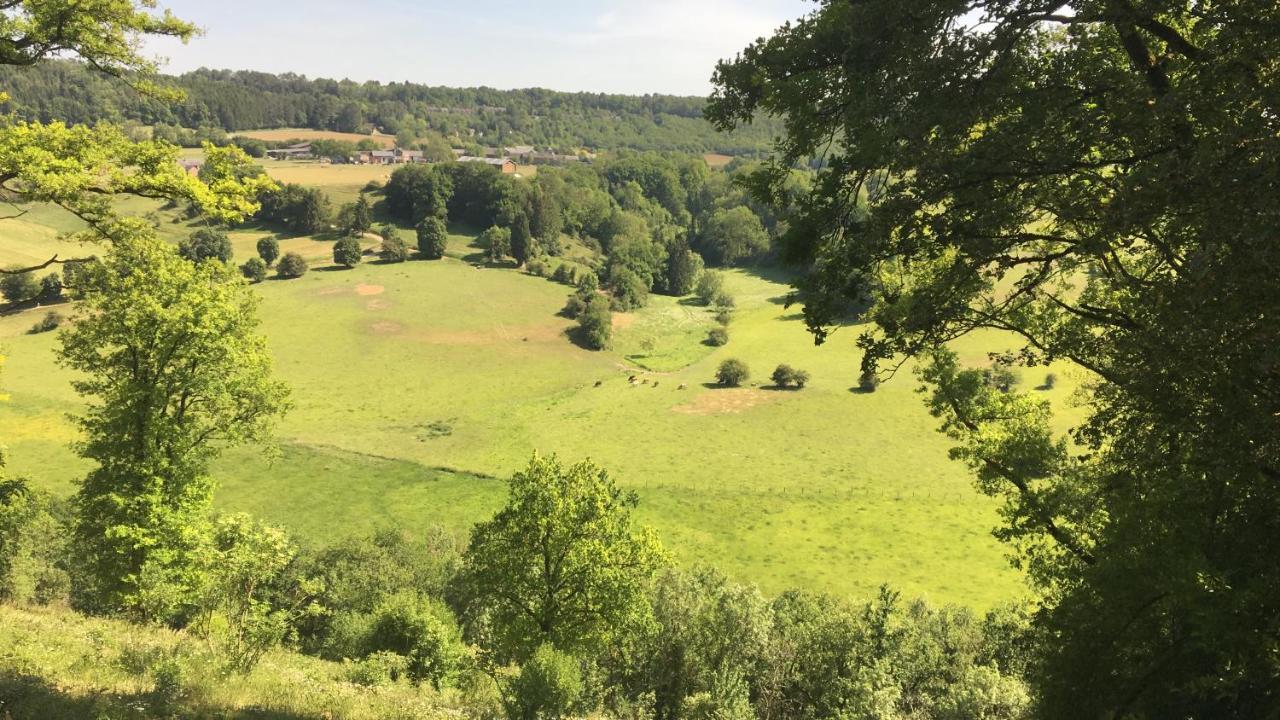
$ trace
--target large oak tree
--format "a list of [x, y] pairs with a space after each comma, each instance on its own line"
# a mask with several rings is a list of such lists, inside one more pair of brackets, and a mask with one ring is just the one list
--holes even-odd
[[[808, 269], [799, 289], [808, 322], [821, 339], [868, 297], [872, 328], [860, 338], [864, 368], [885, 373], [918, 357], [933, 408], [984, 491], [1003, 500], [1001, 536], [1040, 592], [1043, 648], [1037, 683], [1045, 717], [1264, 717], [1280, 706], [1280, 302], [1280, 10], [1275, 1], [1177, 2], [1166, 0], [823, 0], [815, 12], [719, 65], [709, 116], [726, 129], [764, 112], [783, 116], [787, 128], [774, 169], [755, 178], [761, 196], [777, 191], [791, 164], [817, 158], [823, 167], [783, 238], [787, 255]], [[1004, 331], [1022, 347], [1011, 359], [1028, 366], [1063, 360], [1078, 367], [1087, 418], [1065, 439], [1051, 432], [1046, 403], [1031, 396], [994, 391], [946, 350], [948, 341], [983, 328]]]

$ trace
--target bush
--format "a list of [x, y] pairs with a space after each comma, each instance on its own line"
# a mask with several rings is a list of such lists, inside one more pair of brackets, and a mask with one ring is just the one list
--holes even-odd
[[707, 340], [707, 344], [717, 347], [725, 346], [728, 343], [729, 337], [726, 329], [722, 327], [717, 327], [709, 331]]
[[731, 358], [722, 362], [717, 371], [716, 376], [718, 383], [723, 386], [730, 387], [738, 387], [749, 379], [749, 370], [746, 364], [740, 360]]
[[880, 381], [878, 376], [873, 370], [864, 370], [860, 375], [858, 381], [858, 389], [865, 393], [875, 392], [878, 387]]
[[32, 326], [28, 332], [30, 334], [38, 334], [52, 331], [58, 328], [64, 320], [64, 317], [59, 313], [51, 311], [45, 315], [42, 319]]
[[726, 327], [732, 322], [733, 313], [730, 308], [724, 307], [726, 308], [721, 308], [716, 311], [714, 317], [715, 321], [719, 324]]
[[262, 282], [266, 279], [268, 270], [267, 264], [261, 257], [254, 257], [246, 261], [240, 268], [243, 275], [252, 283], [258, 283]]
[[643, 307], [647, 304], [649, 293], [648, 287], [640, 276], [628, 268], [617, 268], [613, 271], [610, 283], [610, 287], [614, 300], [615, 309], [625, 312]]
[[38, 295], [38, 300], [43, 303], [49, 303], [56, 302], [62, 299], [63, 289], [63, 282], [59, 275], [51, 273], [40, 280], [40, 287]]
[[374, 611], [367, 648], [372, 652], [392, 652], [407, 658], [407, 673], [415, 683], [429, 681], [438, 691], [458, 669], [462, 658], [460, 633], [452, 616], [443, 605], [435, 601], [428, 601], [406, 594], [399, 594], [388, 599]]
[[556, 720], [572, 713], [583, 693], [584, 685], [578, 662], [575, 658], [554, 648], [548, 644], [542, 644], [524, 665], [512, 684], [510, 701], [512, 705], [510, 717], [537, 718], [541, 720]]
[[65, 555], [66, 524], [61, 510], [50, 497], [33, 490], [22, 480], [0, 480], [0, 602], [48, 604], [68, 596], [70, 581], [62, 566]]
[[350, 682], [357, 685], [368, 687], [375, 687], [389, 684], [408, 674], [409, 659], [394, 652], [386, 651], [378, 651], [349, 665], [347, 675]]
[[272, 265], [280, 256], [279, 242], [273, 237], [268, 236], [258, 240], [256, 248], [259, 256], [264, 262], [268, 266]]
[[409, 257], [409, 250], [407, 245], [403, 240], [395, 236], [390, 237], [384, 237], [380, 250], [379, 255], [383, 261], [393, 263], [398, 263], [407, 261]]
[[232, 257], [232, 247], [226, 232], [213, 228], [201, 228], [187, 238], [182, 240], [179, 245], [179, 255], [193, 262], [202, 262], [206, 260], [213, 259], [223, 262], [229, 262]]
[[777, 387], [783, 388], [794, 387], [798, 389], [804, 388], [810, 377], [808, 372], [801, 370], [797, 370], [786, 364], [779, 364], [770, 377]]
[[579, 295], [575, 294], [569, 296], [565, 306], [562, 311], [563, 315], [571, 319], [578, 319], [586, 309], [588, 302]]
[[599, 295], [594, 295], [586, 302], [578, 319], [579, 323], [578, 329], [581, 343], [588, 348], [595, 350], [604, 350], [611, 346], [612, 334], [612, 313], [607, 300]]
[[487, 260], [492, 263], [502, 262], [506, 257], [511, 255], [512, 249], [512, 234], [509, 228], [497, 226], [491, 226], [480, 234], [478, 238], [478, 243], [485, 251]]
[[983, 370], [983, 380], [984, 384], [1001, 392], [1006, 393], [1010, 392], [1018, 383], [1018, 379], [1017, 375], [1009, 366], [1002, 363], [994, 363], [991, 367]]
[[361, 262], [362, 256], [362, 250], [360, 242], [356, 237], [345, 237], [338, 240], [335, 244], [333, 250], [333, 259], [336, 264], [349, 268], [353, 267]]
[[712, 300], [712, 304], [717, 308], [717, 312], [731, 311], [736, 306], [736, 302], [733, 296], [722, 290], [716, 293]]
[[438, 259], [443, 258], [447, 247], [448, 234], [446, 224], [438, 217], [426, 217], [416, 227], [418, 250], [421, 256], [427, 259]]
[[545, 261], [540, 258], [530, 258], [525, 265], [526, 272], [532, 275], [540, 277], [548, 277], [548, 270]]
[[714, 304], [717, 297], [723, 294], [724, 277], [722, 273], [714, 271], [704, 271], [699, 277], [694, 291], [696, 296], [703, 305], [710, 306]]
[[279, 277], [289, 279], [302, 277], [307, 272], [308, 268], [307, 262], [300, 254], [290, 252], [286, 254], [281, 258], [277, 267], [277, 273]]
[[0, 277], [0, 292], [8, 302], [16, 304], [26, 302], [34, 299], [39, 295], [40, 286], [33, 272], [13, 274], [5, 274]]
[[572, 285], [576, 284], [574, 270], [572, 266], [566, 263], [561, 263], [556, 268], [552, 276], [554, 281], [568, 285]]
[[1051, 390], [1056, 387], [1057, 377], [1055, 373], [1047, 373], [1043, 383], [1043, 388], [1046, 390]]

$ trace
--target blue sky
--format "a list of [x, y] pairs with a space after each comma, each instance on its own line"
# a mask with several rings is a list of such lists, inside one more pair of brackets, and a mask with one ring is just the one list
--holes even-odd
[[168, 58], [167, 71], [181, 72], [201, 67], [249, 69], [358, 80], [409, 81], [448, 86], [543, 87], [560, 90], [629, 93], [707, 94], [715, 62], [734, 53], [785, 21], [801, 16], [814, 6], [811, 0], [485, 0], [463, 1], [411, 0], [161, 0], [161, 5], [204, 28], [207, 34], [186, 45], [166, 40], [149, 42], [150, 53]]

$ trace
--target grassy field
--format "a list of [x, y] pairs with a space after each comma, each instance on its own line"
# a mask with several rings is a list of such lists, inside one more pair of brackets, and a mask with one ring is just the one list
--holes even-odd
[[[280, 424], [277, 447], [231, 450], [217, 466], [220, 508], [251, 511], [318, 543], [384, 526], [441, 526], [462, 533], [501, 505], [506, 478], [536, 451], [596, 460], [641, 497], [640, 515], [684, 563], [709, 562], [770, 592], [799, 587], [865, 596], [885, 581], [912, 594], [986, 607], [1016, 592], [1021, 582], [988, 532], [997, 520], [992, 504], [973, 490], [965, 469], [952, 461], [907, 372], [868, 395], [851, 391], [857, 375], [856, 328], [841, 329], [824, 347], [815, 347], [795, 308], [785, 309], [786, 277], [746, 271], [730, 272], [727, 285], [739, 301], [727, 346], [715, 349], [702, 343], [713, 322], [705, 308], [658, 295], [640, 312], [615, 316], [615, 349], [597, 354], [577, 348], [564, 335], [571, 322], [557, 315], [570, 289], [513, 269], [476, 269], [470, 235], [457, 234], [442, 262], [367, 263], [349, 271], [330, 270], [331, 242], [287, 237], [281, 247], [310, 257], [314, 269], [301, 279], [260, 284], [263, 324], [281, 375], [294, 389], [295, 410]], [[39, 310], [0, 317], [0, 344], [9, 358], [2, 381], [12, 400], [0, 408], [0, 437], [8, 447], [10, 470], [65, 494], [86, 468], [67, 447], [76, 437], [65, 415], [80, 407], [66, 371], [53, 365], [54, 334], [26, 335]], [[71, 225], [54, 211], [42, 211], [0, 248], [0, 264], [35, 259], [57, 244], [55, 228]], [[717, 364], [727, 357], [741, 358], [752, 368], [751, 386], [732, 390], [711, 386]], [[769, 389], [768, 374], [782, 361], [812, 373], [811, 385], [799, 393]], [[956, 345], [966, 362], [982, 366], [1004, 340], [989, 334]], [[1064, 424], [1078, 412], [1068, 404], [1072, 377], [1059, 368], [1060, 384], [1046, 395]], [[232, 232], [237, 259], [249, 257], [265, 229]], [[312, 171], [326, 189], [360, 181], [325, 168]], [[176, 240], [192, 228], [164, 220], [161, 230]], [[1040, 375], [1023, 379], [1026, 387], [1040, 384]]]
[[319, 140], [340, 140], [356, 143], [362, 140], [373, 140], [384, 148], [395, 148], [395, 137], [381, 134], [367, 135], [361, 134], [298, 128], [284, 128], [238, 132], [233, 135], [269, 141], [283, 141], [296, 139], [300, 141]]

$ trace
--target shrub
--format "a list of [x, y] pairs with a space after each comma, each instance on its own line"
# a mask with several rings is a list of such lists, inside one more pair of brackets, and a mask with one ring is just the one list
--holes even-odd
[[272, 265], [280, 256], [280, 250], [278, 241], [273, 237], [269, 236], [258, 240], [256, 248], [259, 256], [264, 262], [268, 266]]
[[584, 690], [584, 684], [578, 662], [574, 657], [558, 650], [549, 644], [542, 644], [524, 665], [513, 682], [511, 690], [512, 717], [556, 720], [572, 713]]
[[240, 268], [243, 275], [252, 283], [258, 283], [263, 282], [266, 278], [268, 270], [267, 264], [261, 257], [254, 257], [246, 261]]
[[394, 652], [386, 651], [380, 651], [371, 654], [364, 658], [350, 664], [347, 671], [348, 680], [354, 684], [369, 687], [374, 687], [389, 684], [408, 674], [409, 659]]
[[447, 247], [447, 228], [443, 220], [432, 215], [423, 219], [416, 227], [418, 250], [421, 256], [427, 259], [438, 259], [443, 258]]
[[63, 282], [59, 275], [51, 273], [40, 280], [40, 287], [38, 295], [38, 300], [43, 303], [51, 303], [61, 300], [63, 292]]
[[709, 331], [707, 340], [707, 344], [717, 347], [723, 346], [727, 344], [729, 337], [726, 329], [722, 327], [717, 327]]
[[736, 307], [736, 302], [734, 297], [726, 292], [722, 291], [716, 293], [712, 300], [712, 304], [717, 308], [717, 312], [729, 311]]
[[714, 271], [704, 271], [699, 277], [694, 291], [696, 296], [703, 305], [710, 306], [714, 304], [717, 297], [723, 294], [724, 277], [722, 273]]
[[718, 309], [715, 313], [714, 318], [716, 322], [723, 326], [727, 326], [731, 323], [733, 315], [732, 310], [726, 307]]
[[407, 658], [407, 673], [414, 682], [429, 681], [437, 690], [457, 671], [462, 657], [460, 633], [449, 611], [437, 601], [428, 601], [406, 594], [399, 594], [388, 599], [374, 611], [367, 648], [373, 652], [389, 651]]
[[613, 271], [610, 283], [610, 288], [614, 301], [615, 309], [625, 312], [643, 307], [647, 304], [649, 293], [648, 287], [640, 276], [628, 268], [618, 268]]
[[578, 318], [580, 339], [583, 345], [594, 350], [604, 350], [611, 346], [612, 334], [612, 313], [607, 300], [599, 295], [593, 295], [585, 304]]
[[1057, 377], [1055, 373], [1047, 373], [1043, 383], [1043, 388], [1050, 391], [1056, 387]]
[[530, 258], [525, 265], [526, 271], [531, 275], [542, 277], [547, 277], [547, 265], [541, 258]]
[[586, 309], [588, 302], [579, 295], [575, 294], [569, 296], [562, 313], [566, 317], [573, 319], [578, 319]]
[[353, 267], [361, 262], [362, 256], [362, 250], [360, 242], [356, 237], [345, 237], [338, 240], [335, 244], [333, 250], [333, 259], [336, 264], [349, 268]]
[[226, 232], [213, 228], [201, 228], [185, 239], [180, 242], [178, 251], [181, 256], [193, 262], [202, 262], [209, 259], [214, 259], [224, 262], [229, 262], [232, 257], [232, 247]]
[[30, 272], [25, 273], [9, 274], [0, 275], [0, 292], [8, 302], [16, 304], [35, 299], [40, 291], [40, 286], [34, 274]]
[[70, 583], [68, 575], [62, 568], [66, 553], [67, 528], [59, 508], [49, 496], [31, 489], [24, 480], [0, 480], [0, 602], [47, 604], [64, 598], [68, 595]]
[[390, 237], [384, 237], [379, 254], [380, 258], [385, 262], [398, 263], [407, 261], [409, 257], [409, 250], [407, 245], [403, 240], [395, 236]]
[[62, 315], [56, 312], [51, 311], [45, 315], [42, 319], [32, 326], [28, 333], [31, 334], [38, 334], [55, 330], [60, 326], [64, 319]]
[[561, 263], [555, 268], [552, 278], [554, 281], [569, 285], [575, 285], [575, 274], [572, 266], [566, 263]]
[[880, 381], [878, 375], [872, 370], [864, 370], [860, 375], [858, 379], [858, 389], [865, 393], [875, 392], [878, 387]]
[[746, 364], [738, 359], [730, 358], [722, 362], [717, 371], [716, 376], [718, 383], [723, 386], [730, 387], [738, 387], [749, 379], [749, 370]]
[[198, 626], [207, 637], [220, 636], [223, 658], [231, 669], [246, 672], [254, 667], [266, 651], [277, 645], [285, 638], [290, 622], [290, 613], [271, 593], [294, 558], [296, 551], [283, 531], [260, 523], [244, 513], [221, 518], [215, 523], [210, 550], [209, 581], [202, 593]]
[[991, 367], [983, 370], [983, 381], [987, 386], [1004, 393], [1010, 392], [1018, 383], [1018, 378], [1016, 374], [1009, 366], [1002, 363], [994, 363]]
[[498, 263], [511, 254], [512, 250], [512, 234], [509, 228], [497, 226], [491, 226], [480, 234], [478, 241], [480, 247], [484, 248], [487, 260], [492, 263]]
[[798, 389], [805, 387], [810, 377], [806, 371], [795, 369], [786, 364], [779, 364], [770, 377], [777, 387], [783, 388], [794, 387]]
[[302, 276], [308, 271], [308, 265], [305, 259], [300, 255], [292, 252], [286, 254], [281, 258], [277, 267], [277, 273], [280, 278], [297, 278]]

